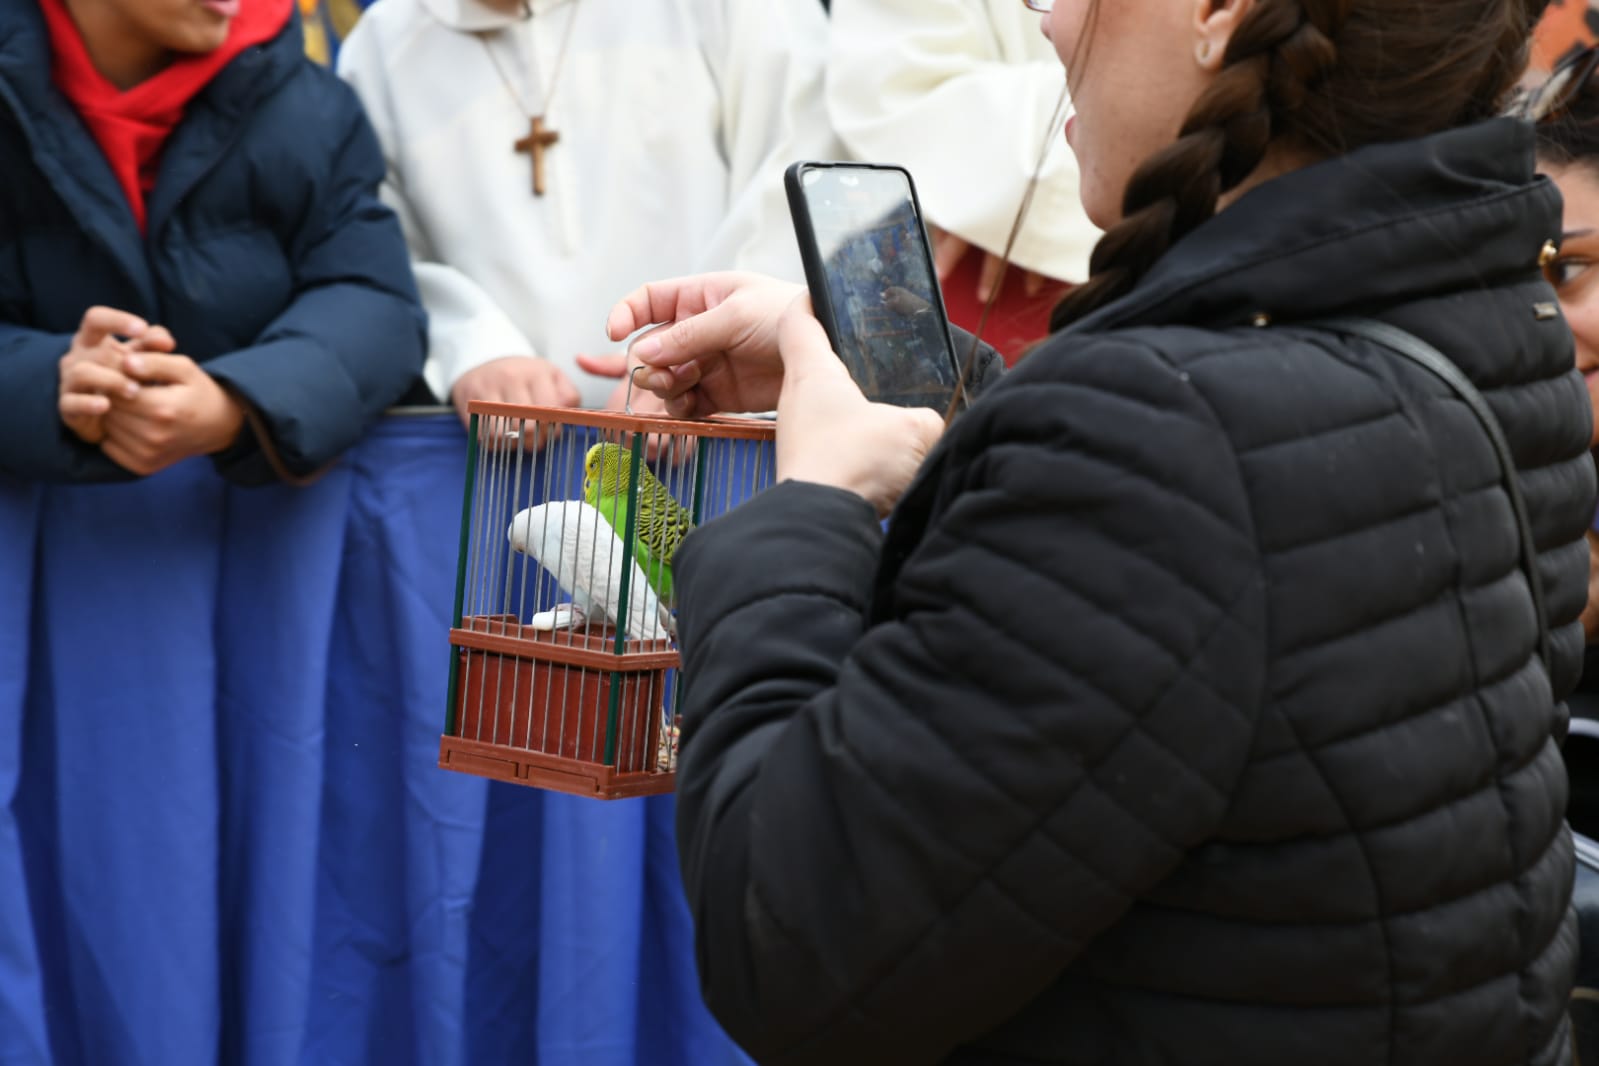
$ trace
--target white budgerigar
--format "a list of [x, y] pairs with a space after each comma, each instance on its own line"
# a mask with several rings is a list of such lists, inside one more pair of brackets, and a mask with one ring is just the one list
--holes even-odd
[[584, 500], [550, 502], [527, 509], [514, 516], [507, 535], [514, 550], [532, 556], [572, 598], [572, 603], [533, 615], [529, 625], [542, 630], [580, 626], [593, 622], [620, 623], [623, 575], [628, 573], [626, 633], [633, 639], [656, 639], [674, 635], [673, 620], [638, 565], [601, 513]]

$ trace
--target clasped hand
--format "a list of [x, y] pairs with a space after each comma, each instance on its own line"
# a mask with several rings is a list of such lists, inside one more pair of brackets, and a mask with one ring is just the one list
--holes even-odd
[[631, 354], [651, 370], [638, 375], [638, 384], [659, 395], [675, 417], [700, 417], [717, 412], [777, 410], [777, 479], [800, 480], [842, 488], [862, 496], [883, 516], [896, 504], [944, 427], [936, 411], [873, 403], [864, 396], [832, 349], [804, 288], [752, 274], [721, 273], [652, 283], [629, 295], [611, 311], [606, 328], [615, 342], [649, 326], [656, 326], [632, 345]]
[[186, 458], [222, 451], [236, 441], [244, 420], [243, 405], [189, 357], [175, 353], [176, 343], [168, 331], [125, 312], [99, 306], [86, 312], [69, 350], [59, 361], [58, 411], [64, 424], [85, 442], [98, 445], [110, 459], [137, 475], [150, 475]]

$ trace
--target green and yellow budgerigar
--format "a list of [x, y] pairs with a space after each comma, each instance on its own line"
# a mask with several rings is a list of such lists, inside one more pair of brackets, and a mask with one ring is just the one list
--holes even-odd
[[[678, 546], [693, 526], [689, 513], [673, 496], [668, 488], [648, 468], [640, 468], [636, 506], [638, 514], [633, 545], [634, 554], [649, 583], [663, 603], [673, 604], [672, 561]], [[632, 467], [632, 454], [616, 442], [592, 445], [586, 454], [584, 468], [584, 499], [610, 522], [617, 535], [625, 537], [629, 517], [629, 484]]]

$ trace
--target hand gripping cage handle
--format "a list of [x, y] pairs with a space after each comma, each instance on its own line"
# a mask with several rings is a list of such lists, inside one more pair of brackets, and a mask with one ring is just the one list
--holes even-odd
[[1335, 317], [1305, 324], [1314, 328], [1362, 337], [1396, 353], [1423, 367], [1442, 380], [1469, 408], [1486, 433], [1497, 456], [1503, 486], [1509, 498], [1518, 530], [1522, 568], [1529, 586], [1538, 630], [1539, 652], [1548, 673], [1553, 677], [1553, 663], [1543, 588], [1537, 562], [1537, 550], [1526, 505], [1509, 445], [1497, 420], [1483, 396], [1456, 365], [1435, 348], [1407, 331], [1377, 320], [1354, 317]]

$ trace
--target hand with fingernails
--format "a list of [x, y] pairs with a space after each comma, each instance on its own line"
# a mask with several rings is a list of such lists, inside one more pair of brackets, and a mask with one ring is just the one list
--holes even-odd
[[783, 374], [777, 341], [777, 322], [784, 311], [806, 287], [754, 274], [725, 272], [672, 279], [647, 285], [628, 295], [612, 309], [606, 324], [610, 339], [619, 342], [641, 329], [653, 326], [630, 346], [630, 355], [651, 370], [637, 374], [636, 383], [663, 398], [668, 413], [679, 418], [703, 417], [722, 412], [767, 411], [776, 407]]
[[133, 473], [147, 476], [188, 457], [216, 453], [232, 445], [243, 428], [244, 414], [242, 403], [187, 356], [176, 353], [176, 341], [164, 327], [150, 325], [134, 314], [97, 306], [86, 313], [68, 351], [60, 360], [58, 407], [63, 423], [85, 442], [99, 445], [108, 457]]
[[803, 287], [749, 274], [713, 274], [652, 284], [629, 295], [612, 312], [606, 325], [612, 340], [619, 340], [648, 325], [658, 326], [632, 346], [632, 354], [653, 371], [637, 375], [641, 384], [660, 394], [676, 417], [697, 417], [721, 411], [777, 410], [777, 478], [834, 486], [862, 496], [883, 516], [895, 506], [944, 428], [943, 418], [932, 410], [873, 403], [866, 398], [832, 348]]

